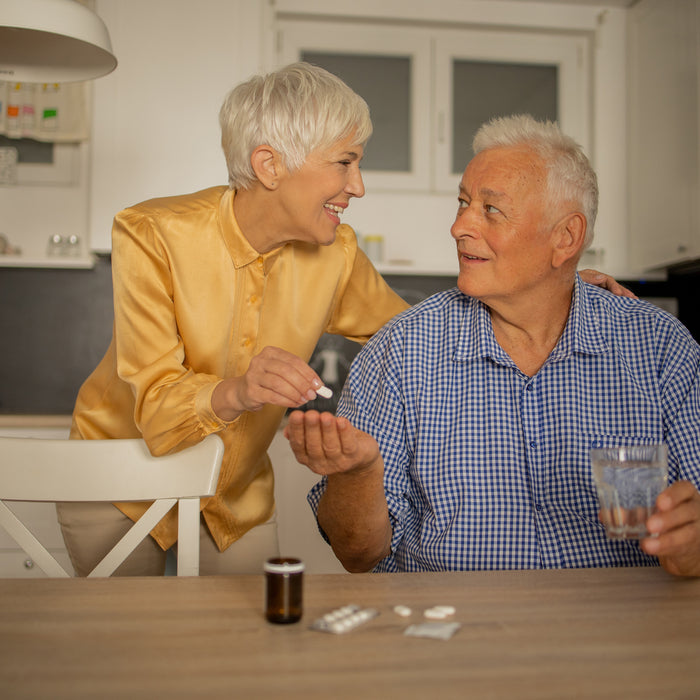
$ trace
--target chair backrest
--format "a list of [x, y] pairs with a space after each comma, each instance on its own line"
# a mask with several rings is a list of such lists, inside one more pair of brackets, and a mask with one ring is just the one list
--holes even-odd
[[196, 445], [166, 456], [152, 457], [143, 439], [85, 440], [63, 440], [24, 438], [0, 438], [0, 524], [49, 577], [70, 577], [68, 573], [36, 538], [7, 505], [4, 501], [101, 501], [110, 502], [133, 501], [154, 501], [150, 507], [88, 576], [110, 576], [114, 571], [172, 507], [178, 503], [178, 553], [177, 576], [199, 575], [199, 523], [200, 497], [212, 496], [215, 492], [224, 451], [223, 442], [219, 436], [212, 434]]

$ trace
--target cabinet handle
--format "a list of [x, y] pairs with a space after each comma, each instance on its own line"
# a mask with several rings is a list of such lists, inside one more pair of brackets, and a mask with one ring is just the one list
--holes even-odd
[[24, 567], [29, 570], [33, 569], [34, 565], [34, 564], [33, 560], [29, 559], [26, 559], [24, 562]]

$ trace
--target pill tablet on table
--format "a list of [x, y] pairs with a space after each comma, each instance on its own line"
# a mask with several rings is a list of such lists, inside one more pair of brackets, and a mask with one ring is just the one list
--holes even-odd
[[455, 609], [453, 606], [445, 605], [437, 605], [439, 606], [434, 606], [424, 611], [424, 616], [429, 619], [437, 620], [441, 620], [447, 618], [455, 613]]
[[442, 612], [446, 615], [451, 615], [455, 614], [456, 610], [454, 606], [446, 605], [433, 606], [433, 610]]

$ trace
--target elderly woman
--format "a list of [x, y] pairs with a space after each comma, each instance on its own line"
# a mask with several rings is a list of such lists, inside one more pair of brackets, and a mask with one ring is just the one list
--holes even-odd
[[[323, 383], [307, 363], [321, 335], [328, 331], [362, 343], [407, 304], [380, 277], [358, 246], [353, 229], [339, 223], [352, 198], [365, 195], [359, 164], [372, 129], [367, 104], [338, 78], [309, 64], [296, 64], [264, 77], [258, 76], [235, 88], [227, 97], [219, 114], [230, 184], [183, 196], [152, 200], [124, 210], [116, 216], [113, 229], [114, 333], [108, 352], [80, 390], [74, 410], [71, 438], [85, 439], [143, 437], [154, 455], [182, 450], [216, 431], [226, 444], [217, 495], [202, 502], [201, 574], [260, 571], [262, 560], [277, 553], [272, 467], [266, 452], [286, 409], [312, 400]], [[58, 504], [59, 518], [76, 573], [83, 574], [98, 561], [145, 508], [142, 504]], [[156, 575], [164, 572], [166, 551], [177, 540], [176, 518], [171, 513], [117, 572], [123, 575]]]
[[[158, 456], [194, 445], [210, 433], [219, 433], [226, 447], [216, 496], [202, 501], [200, 573], [258, 572], [264, 559], [277, 553], [272, 467], [266, 453], [285, 411], [314, 398], [322, 382], [307, 363], [322, 333], [335, 333], [362, 343], [407, 305], [387, 285], [358, 247], [353, 229], [339, 222], [352, 198], [365, 195], [359, 164], [372, 130], [367, 104], [338, 78], [319, 68], [300, 62], [237, 86], [227, 97], [220, 112], [223, 146], [229, 173], [229, 187], [222, 186], [187, 195], [153, 200], [126, 209], [116, 216], [113, 229], [114, 333], [108, 352], [80, 390], [73, 413], [72, 439], [144, 438], [152, 453]], [[82, 575], [98, 562], [146, 507], [141, 503], [58, 505], [59, 520], [76, 573]], [[159, 575], [165, 570], [166, 550], [177, 541], [176, 516], [169, 514], [116, 573], [124, 575]]]

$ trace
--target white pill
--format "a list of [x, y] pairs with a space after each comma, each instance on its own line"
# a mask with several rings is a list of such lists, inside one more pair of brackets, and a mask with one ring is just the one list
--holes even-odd
[[328, 399], [332, 398], [333, 394], [332, 390], [326, 386], [322, 386], [316, 391], [317, 395], [322, 397], [323, 398]]
[[396, 614], [402, 617], [408, 617], [413, 613], [409, 607], [402, 605], [397, 605], [392, 609]]
[[448, 605], [439, 605], [433, 607], [433, 610], [439, 611], [447, 615], [453, 615], [456, 611], [455, 607]]
[[424, 615], [427, 619], [438, 620], [442, 620], [449, 616], [446, 612], [436, 607], [425, 609]]

